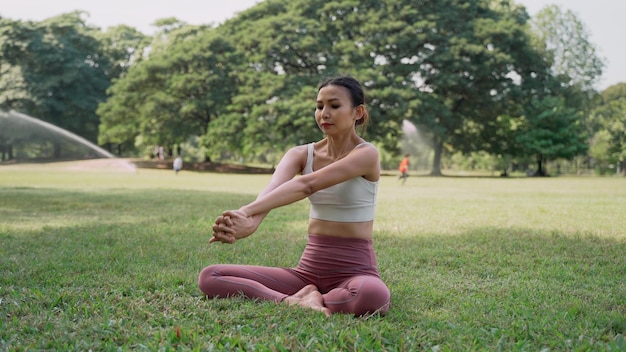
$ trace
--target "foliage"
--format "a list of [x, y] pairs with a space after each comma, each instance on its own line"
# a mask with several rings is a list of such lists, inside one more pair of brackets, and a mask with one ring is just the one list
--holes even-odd
[[537, 155], [537, 167], [536, 174], [542, 176], [546, 174], [543, 168], [545, 160], [560, 158], [571, 158], [586, 151], [587, 147], [579, 115], [576, 111], [566, 106], [562, 99], [550, 97], [545, 97], [544, 99], [532, 102], [526, 109], [528, 116], [522, 123], [516, 134], [516, 140], [524, 149], [523, 155]]
[[591, 114], [590, 121], [592, 131], [595, 131], [592, 142], [592, 151], [591, 155], [600, 165], [605, 164], [610, 164], [621, 168], [621, 172], [626, 173], [626, 83], [621, 83], [609, 87], [601, 93], [600, 97], [597, 101]]
[[[248, 59], [246, 65], [237, 71], [238, 88], [228, 113], [211, 123], [206, 144], [214, 153], [237, 150], [245, 156], [255, 156], [255, 154], [280, 153], [289, 146], [319, 139], [322, 134], [317, 130], [313, 115], [316, 86], [324, 75], [325, 69], [334, 55], [335, 45], [329, 39], [335, 35], [323, 32], [324, 24], [316, 13], [321, 7], [319, 3], [303, 1], [266, 1], [242, 13], [236, 18], [225, 23], [218, 30], [231, 40], [240, 54]], [[331, 66], [330, 70], [337, 70], [337, 66]], [[256, 36], [249, 33], [263, 33]], [[342, 65], [347, 67], [345, 60]]]
[[102, 41], [98, 40], [97, 29], [86, 25], [79, 12], [73, 12], [48, 19], [41, 22], [23, 22], [4, 19], [0, 20], [0, 64], [8, 75], [3, 74], [1, 78], [0, 107], [7, 110], [12, 109], [43, 120], [75, 133], [94, 142], [97, 138], [99, 121], [96, 111], [98, 104], [106, 99], [105, 92], [113, 78], [122, 72], [119, 57], [108, 57]]
[[191, 136], [202, 136], [206, 134], [209, 122], [225, 112], [229, 100], [237, 84], [232, 78], [234, 67], [239, 61], [231, 46], [212, 29], [186, 26], [163, 35], [167, 38], [162, 44], [155, 41], [153, 51], [148, 58], [136, 64], [128, 74], [117, 81], [111, 89], [111, 97], [107, 102], [101, 105], [98, 111], [102, 118], [100, 142], [123, 143], [133, 142], [137, 147], [162, 144], [170, 146], [184, 142]]
[[541, 47], [545, 58], [550, 63], [553, 74], [569, 87], [576, 87], [579, 91], [590, 93], [595, 91], [594, 86], [602, 75], [604, 60], [599, 55], [596, 46], [590, 41], [589, 34], [584, 24], [572, 10], [565, 10], [556, 5], [548, 5], [539, 12], [531, 21], [532, 31], [537, 37], [538, 43]]
[[536, 175], [545, 175], [544, 165], [546, 161], [561, 158], [568, 159], [585, 153], [588, 149], [587, 140], [589, 132], [585, 130], [590, 105], [596, 93], [593, 86], [601, 75], [604, 63], [597, 53], [595, 47], [589, 40], [589, 36], [583, 24], [572, 11], [562, 11], [557, 5], [548, 5], [532, 19], [530, 29], [535, 49], [540, 53], [549, 71], [542, 75], [536, 77], [525, 87], [526, 97], [523, 101], [522, 114], [519, 119], [506, 117], [503, 122], [511, 127], [507, 132], [511, 134], [507, 148], [503, 150], [504, 154], [520, 157], [535, 155], [537, 164]]
[[107, 76], [114, 80], [124, 75], [131, 66], [143, 60], [143, 53], [149, 44], [149, 37], [141, 33], [135, 29], [126, 25], [118, 25], [120, 26], [110, 27], [104, 32], [96, 32], [97, 38], [101, 44], [101, 56], [108, 58], [110, 67], [104, 69]]
[[[484, 127], [511, 108], [510, 100], [519, 94], [519, 86], [512, 77], [512, 72], [525, 77], [533, 74], [539, 58], [529, 59], [533, 54], [525, 33], [526, 16], [523, 9], [506, 2], [497, 10], [487, 1], [473, 1], [462, 3], [454, 1], [425, 2], [418, 7], [407, 1], [392, 0], [388, 1], [331, 1], [322, 5], [309, 1], [274, 1], [261, 3], [221, 27], [243, 53], [247, 53], [251, 63], [240, 73], [242, 88], [235, 100], [233, 114], [223, 116], [209, 131], [212, 141], [237, 129], [235, 144], [230, 146], [248, 153], [310, 141], [319, 135], [306, 111], [314, 94], [310, 87], [321, 77], [341, 73], [352, 74], [364, 82], [369, 98], [368, 104], [374, 117], [369, 137], [393, 151], [398, 144], [402, 121], [406, 118], [423, 128], [435, 143], [434, 173], [439, 174], [441, 154], [445, 143], [451, 148], [466, 151], [485, 150], [485, 145], [475, 143], [479, 134], [489, 132], [493, 143], [501, 143], [492, 130]], [[252, 30], [262, 31], [263, 36], [249, 36]]]
[[127, 26], [110, 27], [105, 33], [84, 23], [82, 12], [69, 13], [37, 23], [0, 19], [0, 108], [14, 109], [47, 121], [106, 146], [131, 153], [153, 150], [155, 145], [163, 145], [171, 152], [191, 139], [200, 143], [193, 151], [206, 154], [205, 159], [238, 159], [275, 164], [287, 147], [320, 139], [322, 135], [312, 118], [317, 85], [324, 77], [349, 73], [364, 83], [372, 122], [364, 136], [382, 148], [387, 155], [398, 155], [409, 139], [401, 132], [404, 119], [413, 122], [432, 151], [418, 158], [431, 164], [431, 174], [440, 176], [443, 157], [487, 153], [500, 160], [514, 162], [536, 157], [539, 171], [547, 160], [570, 158], [587, 150], [581, 143], [593, 143], [594, 156], [601, 155], [604, 147], [611, 149], [611, 162], [622, 160], [624, 142], [620, 137], [620, 123], [598, 122], [622, 107], [604, 107], [590, 115], [592, 105], [602, 101], [593, 88], [604, 66], [582, 23], [574, 13], [549, 5], [531, 20], [524, 8], [511, 0], [432, 1], [381, 0], [265, 0], [217, 27], [189, 25], [172, 17], [154, 22], [160, 32], [150, 38]]

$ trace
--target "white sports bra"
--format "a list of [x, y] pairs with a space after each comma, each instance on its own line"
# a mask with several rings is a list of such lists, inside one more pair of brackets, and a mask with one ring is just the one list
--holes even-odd
[[[356, 177], [351, 179], [318, 191], [308, 197], [311, 204], [310, 211], [310, 217], [316, 219], [339, 222], [359, 222], [370, 221], [374, 219], [378, 185], [378, 181], [370, 181], [362, 177]], [[309, 143], [308, 149], [307, 161], [302, 173], [308, 174], [313, 172], [314, 143]], [[365, 143], [361, 143], [354, 148], [356, 148]]]

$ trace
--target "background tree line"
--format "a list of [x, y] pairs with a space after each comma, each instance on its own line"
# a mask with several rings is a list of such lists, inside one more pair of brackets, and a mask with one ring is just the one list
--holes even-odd
[[[220, 25], [194, 26], [173, 18], [157, 20], [158, 32], [149, 37], [128, 26], [113, 27], [104, 32], [85, 23], [82, 12], [69, 13], [37, 23], [0, 19], [0, 109], [18, 111], [55, 124], [125, 156], [148, 155], [156, 145], [164, 145], [173, 153], [183, 146], [187, 154], [195, 152], [208, 160], [239, 159], [275, 164], [286, 147], [319, 139], [322, 133], [316, 128], [313, 113], [317, 85], [324, 77], [340, 74], [352, 74], [364, 83], [373, 120], [366, 135], [388, 156], [402, 153], [403, 121], [411, 121], [433, 150], [428, 159], [432, 175], [441, 175], [442, 163], [453, 155], [471, 156], [481, 152], [498, 160], [504, 172], [512, 166], [532, 163], [537, 174], [544, 174], [546, 161], [559, 159], [625, 168], [626, 84], [617, 84], [600, 93], [593, 90], [604, 65], [580, 20], [572, 12], [550, 5], [531, 20], [524, 7], [508, 0], [370, 0], [356, 1], [266, 0]], [[382, 159], [391, 167], [396, 166], [393, 157]]]

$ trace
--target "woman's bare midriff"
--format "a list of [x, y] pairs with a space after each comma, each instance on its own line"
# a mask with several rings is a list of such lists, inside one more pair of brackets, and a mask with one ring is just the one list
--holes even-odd
[[373, 227], [373, 221], [359, 222], [338, 222], [321, 220], [309, 218], [308, 233], [312, 234], [329, 236], [351, 238], [372, 239]]

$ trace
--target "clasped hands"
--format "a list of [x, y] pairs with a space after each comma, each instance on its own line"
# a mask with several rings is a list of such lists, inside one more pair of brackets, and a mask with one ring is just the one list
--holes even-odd
[[241, 210], [228, 210], [216, 218], [215, 223], [212, 228], [213, 232], [213, 236], [209, 241], [209, 243], [218, 242], [232, 244], [237, 240], [251, 235], [256, 229], [258, 225], [254, 220]]

